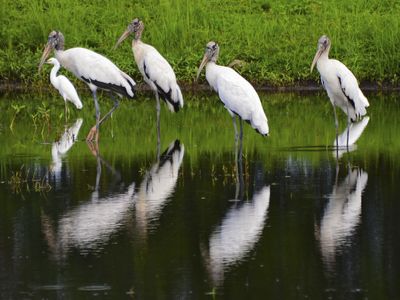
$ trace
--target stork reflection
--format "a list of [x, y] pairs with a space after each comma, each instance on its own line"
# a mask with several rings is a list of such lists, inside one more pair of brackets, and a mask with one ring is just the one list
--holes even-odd
[[146, 238], [148, 230], [157, 226], [157, 221], [161, 214], [162, 210], [170, 198], [174, 191], [177, 181], [180, 167], [182, 163], [185, 151], [184, 146], [179, 140], [176, 140], [171, 142], [167, 149], [160, 156], [146, 174], [143, 181], [140, 186], [137, 195], [135, 207], [135, 216], [139, 233], [142, 238]]
[[[134, 181], [126, 188], [120, 180], [121, 177], [118, 171], [102, 158], [97, 149], [92, 148], [95, 144], [88, 143], [89, 147], [92, 152], [96, 154], [96, 160], [97, 164], [95, 184], [92, 192], [89, 201], [82, 203], [66, 212], [58, 219], [57, 226], [53, 226], [53, 223], [45, 213], [42, 213], [42, 231], [48, 243], [51, 252], [57, 261], [63, 260], [71, 249], [77, 249], [82, 254], [86, 254], [99, 251], [103, 248], [117, 231], [125, 225], [125, 220], [129, 220], [128, 216], [130, 215], [134, 205], [135, 185]], [[102, 172], [102, 165], [106, 166], [112, 177], [109, 189], [118, 191], [107, 193], [103, 196], [100, 190], [100, 179]]]
[[[333, 144], [336, 148], [333, 154], [336, 158], [341, 158], [345, 152], [351, 152], [357, 149], [356, 141], [360, 138], [362, 134], [369, 122], [369, 117], [367, 116], [363, 118], [363, 119], [356, 123], [350, 123], [344, 131], [339, 135], [337, 141], [335, 138]], [[348, 146], [347, 143], [347, 137], [348, 139]]]
[[329, 196], [327, 205], [324, 211], [322, 220], [317, 232], [317, 236], [319, 240], [323, 261], [329, 273], [335, 266], [335, 257], [339, 254], [347, 247], [351, 246], [352, 242], [352, 237], [360, 221], [362, 204], [362, 194], [367, 184], [368, 178], [368, 174], [361, 169], [357, 168], [352, 169], [349, 165], [347, 177], [339, 184], [338, 179], [339, 169], [337, 169], [336, 178], [332, 193]]
[[236, 161], [238, 173], [236, 179], [235, 201], [224, 217], [220, 225], [218, 225], [210, 236], [207, 261], [207, 267], [210, 273], [214, 283], [218, 286], [222, 284], [224, 277], [224, 273], [232, 266], [237, 263], [240, 263], [255, 246], [260, 238], [267, 219], [267, 214], [270, 201], [270, 187], [263, 184], [256, 185], [254, 194], [251, 200], [247, 201], [242, 198], [244, 189], [241, 146], [239, 141], [239, 145], [236, 143], [237, 152]]
[[64, 132], [58, 140], [52, 144], [51, 154], [52, 156], [52, 162], [50, 166], [51, 175], [55, 176], [54, 177], [54, 181], [57, 185], [61, 181], [62, 159], [66, 154], [72, 147], [77, 140], [79, 132], [83, 122], [82, 118], [78, 118], [73, 125], [68, 128], [65, 128]]

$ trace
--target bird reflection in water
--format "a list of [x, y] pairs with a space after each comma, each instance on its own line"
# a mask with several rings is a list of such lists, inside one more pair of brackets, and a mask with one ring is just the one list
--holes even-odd
[[[113, 236], [128, 220], [134, 205], [135, 185], [134, 181], [127, 188], [122, 184], [120, 174], [105, 160], [100, 156], [96, 143], [88, 143], [89, 148], [96, 156], [97, 168], [95, 185], [89, 201], [79, 205], [66, 212], [59, 218], [57, 226], [53, 226], [53, 223], [45, 213], [42, 213], [42, 230], [47, 241], [51, 252], [57, 261], [62, 261], [72, 249], [79, 249], [80, 254], [86, 254], [101, 251]], [[113, 180], [110, 185], [111, 190], [119, 190], [115, 193], [112, 192], [102, 197], [100, 191], [100, 179], [102, 172], [102, 165], [106, 166], [107, 170], [111, 173]]]
[[59, 139], [52, 144], [51, 154], [52, 156], [52, 162], [50, 166], [50, 173], [56, 185], [60, 183], [61, 179], [62, 163], [62, 159], [72, 147], [77, 140], [79, 132], [83, 122], [84, 121], [80, 118], [75, 121], [75, 122], [70, 128], [65, 128], [64, 132]]
[[332, 192], [328, 197], [328, 202], [325, 208], [320, 225], [317, 229], [316, 234], [320, 244], [323, 262], [327, 269], [328, 273], [334, 272], [336, 256], [352, 245], [352, 238], [360, 222], [362, 203], [362, 194], [367, 184], [368, 178], [368, 174], [360, 168], [351, 168], [349, 165], [347, 177], [342, 182], [338, 183], [339, 168], [337, 167], [335, 183]]
[[143, 181], [140, 186], [137, 195], [135, 207], [135, 214], [137, 226], [139, 231], [139, 235], [142, 239], [146, 239], [147, 231], [158, 225], [157, 221], [161, 214], [162, 210], [170, 198], [174, 191], [177, 181], [180, 167], [182, 163], [185, 151], [184, 146], [179, 140], [176, 140], [171, 142], [168, 147], [161, 155], [146, 174]]
[[[350, 123], [344, 131], [338, 136], [337, 140], [335, 139], [333, 143], [334, 147], [335, 147], [334, 156], [338, 158], [342, 157], [344, 153], [353, 151], [357, 149], [357, 145], [355, 144], [360, 137], [367, 126], [369, 122], [369, 117], [367, 116], [363, 118], [363, 119], [356, 123]], [[348, 145], [346, 144], [348, 140]]]
[[263, 180], [258, 180], [255, 185], [255, 191], [251, 200], [249, 201], [243, 199], [244, 191], [243, 171], [242, 164], [241, 142], [239, 138], [239, 146], [236, 142], [236, 149], [238, 149], [236, 157], [237, 168], [238, 172], [236, 182], [235, 201], [225, 215], [220, 225], [218, 225], [210, 236], [209, 243], [208, 253], [203, 252], [203, 256], [206, 260], [207, 268], [215, 285], [219, 286], [223, 283], [224, 275], [230, 267], [242, 261], [256, 245], [260, 238], [267, 219], [267, 214], [270, 201], [270, 186], [264, 185]]

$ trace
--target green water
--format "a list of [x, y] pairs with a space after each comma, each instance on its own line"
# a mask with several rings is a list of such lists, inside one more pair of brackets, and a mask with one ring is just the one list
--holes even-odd
[[[172, 115], [164, 106], [161, 113], [161, 156], [158, 161], [154, 99], [141, 96], [139, 101], [122, 101], [120, 107], [101, 129], [98, 154], [83, 140], [94, 122], [94, 110], [90, 95], [83, 94], [84, 110], [71, 109], [69, 117], [65, 122], [63, 102], [58, 95], [17, 95], [10, 93], [0, 97], [0, 196], [0, 295], [2, 299], [84, 299], [93, 297], [121, 299], [214, 298], [237, 299], [250, 298], [373, 299], [395, 299], [400, 297], [399, 220], [400, 206], [398, 181], [400, 177], [399, 99], [397, 95], [370, 94], [369, 119], [357, 125], [362, 133], [352, 148], [336, 153], [332, 147], [335, 136], [332, 108], [325, 94], [266, 94], [261, 96], [270, 126], [270, 137], [264, 139], [244, 123], [242, 164], [236, 162], [234, 133], [231, 119], [214, 94], [186, 95], [184, 111]], [[104, 94], [100, 102], [103, 112], [112, 106]], [[346, 129], [345, 116], [340, 112], [340, 133]]]

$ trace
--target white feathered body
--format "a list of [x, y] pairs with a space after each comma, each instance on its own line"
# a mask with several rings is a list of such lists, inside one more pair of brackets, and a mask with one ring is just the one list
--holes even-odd
[[232, 117], [236, 114], [242, 119], [249, 122], [251, 126], [263, 135], [268, 135], [269, 131], [268, 122], [259, 97], [257, 93], [251, 84], [234, 70], [228, 67], [220, 66], [213, 62], [208, 62], [206, 66], [206, 79], [211, 86], [218, 94], [221, 100]]
[[356, 121], [367, 113], [366, 108], [370, 105], [367, 99], [363, 94], [359, 87], [357, 80], [353, 74], [344, 64], [337, 60], [333, 59], [329, 59], [327, 55], [322, 55], [317, 62], [317, 68], [321, 76], [321, 80], [322, 84], [326, 90], [332, 104], [339, 107], [349, 116], [352, 121]]
[[150, 86], [152, 90], [158, 93], [165, 101], [171, 111], [177, 111], [182, 108], [184, 103], [182, 94], [180, 88], [177, 83], [175, 74], [172, 68], [166, 59], [153, 47], [138, 40], [131, 43], [135, 61], [146, 83]]
[[77, 109], [82, 109], [83, 106], [75, 88], [68, 78], [63, 75], [61, 75], [57, 76], [57, 73], [60, 67], [59, 61], [55, 61], [55, 64], [51, 71], [50, 76], [50, 80], [52, 84], [59, 92], [65, 101], [69, 101], [75, 105]]
[[122, 71], [112, 62], [107, 58], [91, 50], [77, 47], [78, 48], [71, 48], [64, 51], [62, 50], [55, 51], [55, 55], [63, 67], [70, 71], [78, 78], [88, 84], [89, 88], [93, 91], [97, 90], [97, 88], [116, 92], [129, 98], [133, 98], [134, 94], [134, 87], [136, 84], [132, 78]]

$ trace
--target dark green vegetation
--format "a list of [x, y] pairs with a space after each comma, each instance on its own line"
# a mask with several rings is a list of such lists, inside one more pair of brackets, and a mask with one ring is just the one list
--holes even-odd
[[0, 81], [47, 85], [49, 75], [46, 71], [39, 75], [37, 71], [38, 62], [49, 32], [54, 29], [62, 31], [66, 39], [66, 47], [87, 47], [107, 56], [139, 82], [141, 77], [134, 63], [129, 41], [115, 51], [111, 50], [117, 39], [132, 19], [137, 16], [142, 18], [146, 25], [143, 40], [155, 46], [168, 60], [175, 70], [179, 80], [188, 83], [193, 81], [205, 44], [210, 40], [218, 41], [221, 47], [220, 64], [227, 64], [236, 59], [246, 62], [238, 69], [241, 73], [252, 81], [267, 85], [286, 85], [318, 79], [317, 71], [310, 75], [309, 69], [315, 51], [318, 38], [323, 34], [330, 35], [332, 42], [331, 55], [348, 65], [360, 81], [385, 82], [395, 84], [399, 83], [400, 43], [400, 2], [393, 0], [348, 0], [326, 1], [308, 0], [280, 1], [276, 0], [196, 1], [177, 0], [173, 1], [133, 1], [129, 0], [93, 1], [65, 0], [55, 1], [2, 0], [0, 15]]

